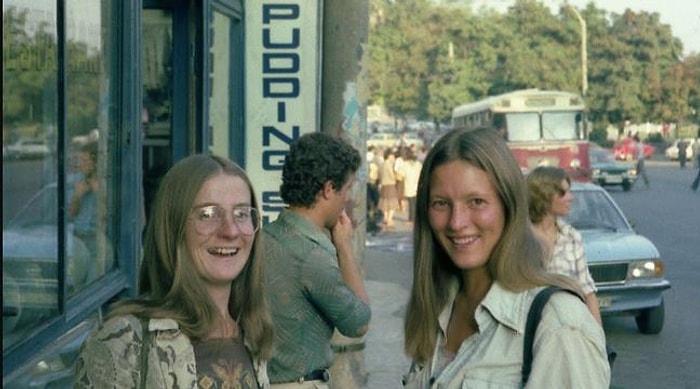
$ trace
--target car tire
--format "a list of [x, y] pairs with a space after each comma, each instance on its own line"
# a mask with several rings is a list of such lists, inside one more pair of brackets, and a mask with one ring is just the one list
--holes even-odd
[[622, 184], [623, 191], [628, 192], [626, 191], [630, 191], [632, 186], [630, 182], [628, 181], [624, 181]]
[[644, 334], [656, 334], [660, 333], [663, 327], [665, 314], [663, 297], [661, 302], [658, 306], [644, 310], [635, 318], [637, 325], [639, 331]]

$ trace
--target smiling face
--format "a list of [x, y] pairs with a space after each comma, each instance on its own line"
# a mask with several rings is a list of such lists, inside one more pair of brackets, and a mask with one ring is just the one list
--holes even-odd
[[497, 193], [486, 172], [463, 160], [455, 160], [435, 168], [430, 177], [430, 189], [428, 214], [430, 226], [439, 243], [459, 269], [470, 270], [485, 266], [502, 235], [505, 223], [504, 209]]
[[[242, 178], [233, 175], [223, 174], [218, 174], [205, 181], [194, 201], [192, 215], [186, 227], [187, 243], [199, 274], [204, 281], [211, 285], [230, 287], [230, 282], [239, 275], [247, 263], [252, 247], [255, 234], [245, 235], [233, 220], [231, 211], [236, 207], [247, 206], [251, 205], [250, 189]], [[201, 228], [197, 228], [194, 216], [200, 207], [216, 205], [226, 211], [222, 222], [212, 231], [205, 231]]]

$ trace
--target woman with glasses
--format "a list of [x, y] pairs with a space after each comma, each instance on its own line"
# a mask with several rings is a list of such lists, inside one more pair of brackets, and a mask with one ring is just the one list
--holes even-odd
[[563, 169], [556, 167], [542, 166], [535, 169], [528, 175], [527, 179], [529, 195], [529, 214], [536, 233], [545, 246], [547, 252], [545, 266], [548, 271], [572, 277], [580, 286], [584, 294], [586, 304], [598, 323], [602, 325], [595, 283], [589, 272], [584, 250], [583, 240], [579, 232], [560, 218], [569, 214], [573, 200], [570, 177]]
[[245, 172], [230, 160], [210, 155], [193, 155], [182, 160], [172, 167], [164, 177], [155, 197], [144, 240], [138, 297], [115, 305], [99, 329], [86, 340], [77, 362], [74, 380], [75, 387], [185, 388], [204, 387], [268, 388], [269, 384], [265, 363], [272, 353], [273, 331], [269, 311], [264, 298], [262, 237], [260, 231], [260, 217], [253, 188]]

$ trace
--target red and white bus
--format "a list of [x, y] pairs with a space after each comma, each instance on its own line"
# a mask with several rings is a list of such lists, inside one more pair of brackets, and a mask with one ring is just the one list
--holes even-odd
[[519, 164], [525, 174], [540, 165], [557, 166], [565, 169], [574, 181], [590, 181], [590, 173], [588, 129], [583, 98], [578, 94], [560, 91], [546, 91], [535, 89], [527, 89], [490, 97], [454, 108], [452, 115], [453, 127], [471, 129], [483, 126], [493, 127], [497, 131], [502, 132]]

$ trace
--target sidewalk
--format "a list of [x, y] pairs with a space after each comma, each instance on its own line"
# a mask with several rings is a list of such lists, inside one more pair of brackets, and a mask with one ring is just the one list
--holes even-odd
[[369, 331], [365, 339], [365, 362], [367, 377], [366, 389], [402, 389], [401, 376], [406, 373], [410, 365], [410, 360], [403, 351], [403, 320], [412, 280], [412, 228], [406, 221], [406, 215], [400, 213], [395, 216], [395, 224], [392, 229], [373, 235], [367, 235], [367, 244], [365, 248], [365, 284], [370, 300], [372, 312], [372, 320]]

